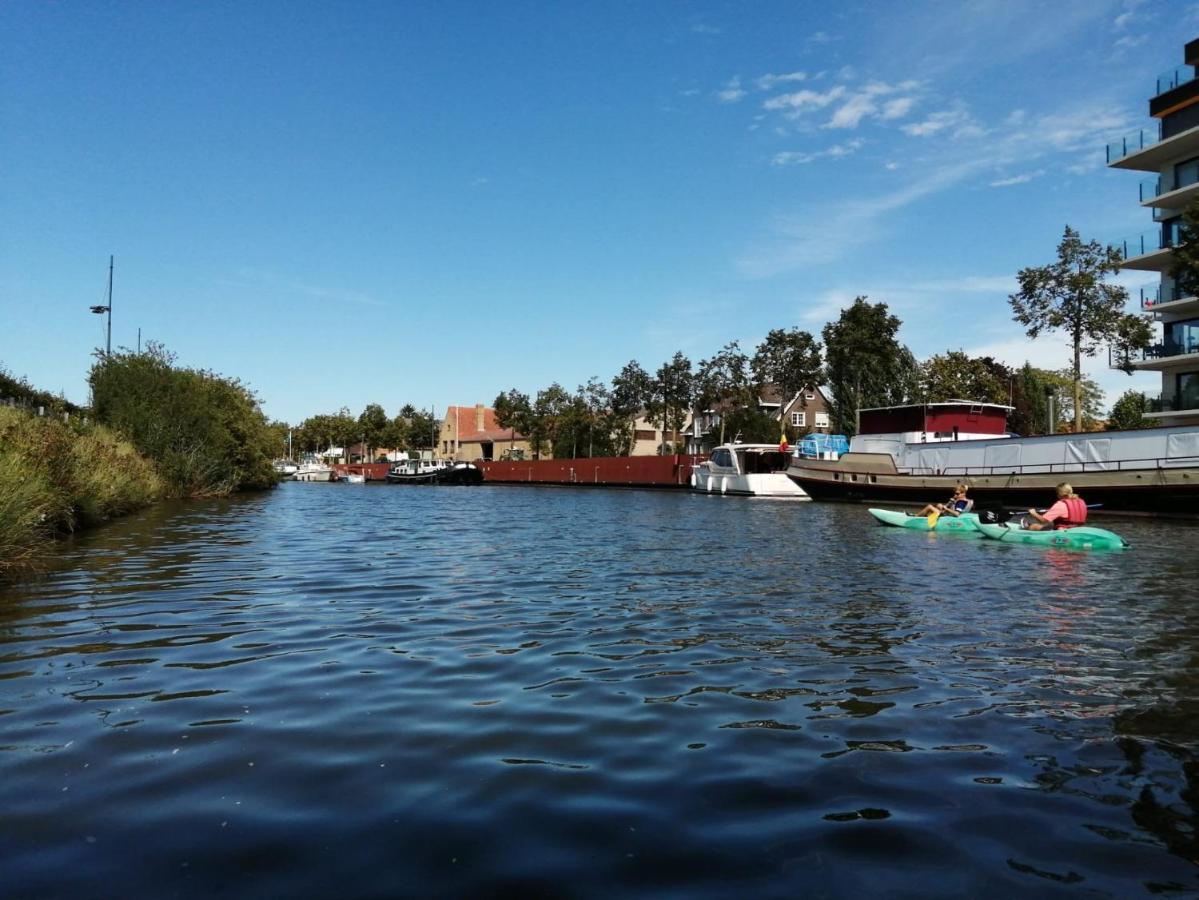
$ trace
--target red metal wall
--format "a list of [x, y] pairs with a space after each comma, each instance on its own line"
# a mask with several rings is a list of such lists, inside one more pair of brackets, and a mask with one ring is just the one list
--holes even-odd
[[477, 463], [483, 471], [485, 483], [522, 483], [537, 484], [666, 487], [689, 487], [692, 467], [707, 456], [672, 455], [668, 456], [652, 456], [564, 459], [525, 461], [483, 461]]

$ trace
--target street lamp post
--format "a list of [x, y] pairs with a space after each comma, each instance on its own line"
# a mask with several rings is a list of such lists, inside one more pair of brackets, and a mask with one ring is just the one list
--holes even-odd
[[112, 295], [113, 271], [113, 256], [110, 255], [110, 266], [108, 282], [107, 305], [95, 305], [90, 308], [92, 313], [97, 314], [107, 314], [106, 333], [106, 348], [105, 355], [107, 359], [111, 354], [111, 317]]

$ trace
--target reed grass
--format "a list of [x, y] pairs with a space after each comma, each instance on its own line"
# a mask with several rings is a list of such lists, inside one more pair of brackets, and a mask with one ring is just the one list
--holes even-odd
[[0, 407], [0, 582], [36, 572], [45, 543], [56, 536], [92, 526], [143, 507], [164, 495], [164, 483], [153, 464], [106, 427], [38, 417], [20, 410]]

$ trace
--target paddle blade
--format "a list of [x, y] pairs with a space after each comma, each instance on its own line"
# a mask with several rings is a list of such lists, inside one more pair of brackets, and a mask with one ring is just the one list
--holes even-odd
[[931, 530], [935, 529], [938, 520], [940, 516], [940, 511], [933, 511], [927, 516], [928, 529]]

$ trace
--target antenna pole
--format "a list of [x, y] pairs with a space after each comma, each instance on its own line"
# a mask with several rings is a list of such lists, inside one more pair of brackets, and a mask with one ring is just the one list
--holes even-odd
[[111, 316], [112, 296], [113, 274], [113, 256], [110, 254], [110, 267], [108, 285], [107, 332], [106, 341], [106, 357], [111, 356]]

